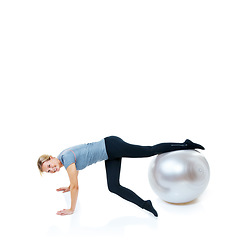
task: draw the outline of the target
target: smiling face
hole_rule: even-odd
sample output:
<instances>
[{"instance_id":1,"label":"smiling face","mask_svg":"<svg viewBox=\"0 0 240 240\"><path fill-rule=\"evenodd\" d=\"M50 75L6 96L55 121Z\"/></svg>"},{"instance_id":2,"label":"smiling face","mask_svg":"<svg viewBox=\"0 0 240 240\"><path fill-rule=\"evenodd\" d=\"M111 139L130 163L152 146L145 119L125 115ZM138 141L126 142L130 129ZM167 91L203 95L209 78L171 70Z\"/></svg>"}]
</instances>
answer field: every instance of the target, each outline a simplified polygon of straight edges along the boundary
<instances>
[{"instance_id":1,"label":"smiling face","mask_svg":"<svg viewBox=\"0 0 240 240\"><path fill-rule=\"evenodd\" d=\"M50 173L54 173L60 171L60 168L63 166L61 162L56 158L51 156L50 159L50 160L44 162L42 166L42 171L45 172Z\"/></svg>"}]
</instances>

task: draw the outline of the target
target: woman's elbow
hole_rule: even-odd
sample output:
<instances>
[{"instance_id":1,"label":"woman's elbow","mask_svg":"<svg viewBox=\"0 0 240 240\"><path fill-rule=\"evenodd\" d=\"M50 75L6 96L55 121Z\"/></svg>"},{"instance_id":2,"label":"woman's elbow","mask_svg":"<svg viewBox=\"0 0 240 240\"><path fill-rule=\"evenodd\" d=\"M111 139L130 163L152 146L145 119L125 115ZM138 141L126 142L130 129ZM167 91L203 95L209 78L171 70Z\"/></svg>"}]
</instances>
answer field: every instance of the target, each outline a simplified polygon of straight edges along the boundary
<instances>
[{"instance_id":1,"label":"woman's elbow","mask_svg":"<svg viewBox=\"0 0 240 240\"><path fill-rule=\"evenodd\" d=\"M73 184L75 185L70 185L70 190L78 190L79 189L77 184Z\"/></svg>"}]
</instances>

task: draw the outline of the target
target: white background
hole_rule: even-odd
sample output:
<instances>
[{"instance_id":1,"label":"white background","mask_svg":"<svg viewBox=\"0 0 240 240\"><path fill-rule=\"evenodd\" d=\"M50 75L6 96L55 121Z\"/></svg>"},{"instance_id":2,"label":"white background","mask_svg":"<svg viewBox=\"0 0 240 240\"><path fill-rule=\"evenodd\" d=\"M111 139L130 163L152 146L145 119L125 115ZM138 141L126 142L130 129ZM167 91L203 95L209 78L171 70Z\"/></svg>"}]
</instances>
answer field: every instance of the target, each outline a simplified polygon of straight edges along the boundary
<instances>
[{"instance_id":1,"label":"white background","mask_svg":"<svg viewBox=\"0 0 240 240\"><path fill-rule=\"evenodd\" d=\"M89 0L83 1L41 0L18 1L0 0L0 42L1 162L1 234L6 239L29 236L38 239L56 238L61 239L109 239L130 239L140 237L151 239L206 239L221 237L231 239L239 239L239 170L240 165L239 152L239 110L240 22L240 1L228 0L177 1ZM144 199L151 199L159 214L158 218L110 193L107 189L104 162L89 167L79 173L79 197L75 214L63 217L55 215L57 211L70 206L70 194L56 193L55 189L70 184L64 168L60 173L40 177L36 163L39 156L45 153L55 156L64 149L73 145L100 140L109 135L116 135L131 143L143 145L148 145L170 141L184 141L187 137L205 146L204 156L208 159L211 170L211 178L207 189L201 197L191 204L178 206L165 203L154 194L148 182L148 167L151 159L123 159L121 178L122 185L132 189Z\"/></svg>"}]
</instances>

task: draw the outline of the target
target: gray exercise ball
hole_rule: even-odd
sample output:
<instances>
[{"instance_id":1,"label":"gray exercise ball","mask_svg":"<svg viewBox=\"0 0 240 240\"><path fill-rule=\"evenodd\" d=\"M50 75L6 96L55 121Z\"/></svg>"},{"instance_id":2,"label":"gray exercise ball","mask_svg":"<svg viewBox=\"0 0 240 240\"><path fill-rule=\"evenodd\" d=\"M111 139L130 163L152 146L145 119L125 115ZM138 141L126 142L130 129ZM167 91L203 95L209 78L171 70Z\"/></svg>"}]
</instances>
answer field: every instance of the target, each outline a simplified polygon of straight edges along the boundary
<instances>
[{"instance_id":1,"label":"gray exercise ball","mask_svg":"<svg viewBox=\"0 0 240 240\"><path fill-rule=\"evenodd\" d=\"M210 176L210 172L209 165L207 161L203 155L199 152L195 150L179 150L158 155L153 159L150 165L149 170L149 181L152 188L155 193L163 200L167 202L174 203L186 203L191 201L199 197L206 188L208 184Z\"/></svg>"}]
</instances>

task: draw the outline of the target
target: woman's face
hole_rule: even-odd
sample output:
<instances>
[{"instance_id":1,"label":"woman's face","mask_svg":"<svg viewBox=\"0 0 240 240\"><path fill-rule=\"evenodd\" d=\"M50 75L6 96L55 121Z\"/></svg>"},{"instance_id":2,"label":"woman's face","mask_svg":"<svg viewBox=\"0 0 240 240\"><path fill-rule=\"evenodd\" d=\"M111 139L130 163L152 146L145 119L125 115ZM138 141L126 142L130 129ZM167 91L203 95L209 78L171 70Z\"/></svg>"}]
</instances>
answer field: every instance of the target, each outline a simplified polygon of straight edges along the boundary
<instances>
[{"instance_id":1,"label":"woman's face","mask_svg":"<svg viewBox=\"0 0 240 240\"><path fill-rule=\"evenodd\" d=\"M47 161L43 163L42 168L43 172L52 173L54 173L60 171L61 163L58 159L54 157L50 157L50 160Z\"/></svg>"}]
</instances>

